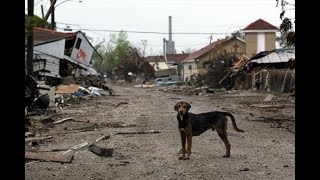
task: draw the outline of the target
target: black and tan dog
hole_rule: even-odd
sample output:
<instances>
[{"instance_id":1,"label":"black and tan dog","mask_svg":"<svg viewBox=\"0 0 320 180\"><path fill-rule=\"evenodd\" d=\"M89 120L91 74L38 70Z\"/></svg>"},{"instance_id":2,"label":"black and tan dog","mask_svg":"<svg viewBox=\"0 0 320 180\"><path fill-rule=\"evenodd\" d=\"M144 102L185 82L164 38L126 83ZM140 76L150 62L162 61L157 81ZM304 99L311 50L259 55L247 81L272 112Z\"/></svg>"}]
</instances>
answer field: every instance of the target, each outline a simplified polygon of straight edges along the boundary
<instances>
[{"instance_id":1,"label":"black and tan dog","mask_svg":"<svg viewBox=\"0 0 320 180\"><path fill-rule=\"evenodd\" d=\"M192 141L192 136L198 136L203 133L209 129L216 130L219 136L223 141L226 147L226 153L223 157L230 157L230 144L227 138L227 120L226 116L229 116L231 119L233 127L237 132L245 132L238 128L236 124L234 116L230 113L226 112L216 111L198 114L195 114L188 112L191 107L189 103L182 101L174 105L174 110L178 112L177 117L179 129L181 137L182 147L181 152L182 150L182 158L179 159L189 159L191 153ZM186 148L186 139L187 141L187 151ZM187 153L187 157L185 158L185 153Z\"/></svg>"}]
</instances>

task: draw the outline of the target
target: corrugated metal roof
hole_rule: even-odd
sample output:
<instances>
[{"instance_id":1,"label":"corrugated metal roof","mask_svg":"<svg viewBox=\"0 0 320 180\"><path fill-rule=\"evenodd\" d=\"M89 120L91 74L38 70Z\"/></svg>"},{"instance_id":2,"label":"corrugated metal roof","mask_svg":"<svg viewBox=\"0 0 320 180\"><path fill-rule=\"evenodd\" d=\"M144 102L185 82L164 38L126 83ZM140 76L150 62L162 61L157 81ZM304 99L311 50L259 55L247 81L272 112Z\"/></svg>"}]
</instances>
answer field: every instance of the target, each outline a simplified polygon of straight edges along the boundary
<instances>
[{"instance_id":1,"label":"corrugated metal roof","mask_svg":"<svg viewBox=\"0 0 320 180\"><path fill-rule=\"evenodd\" d=\"M255 59L250 62L261 64L268 63L276 63L287 62L291 59L295 59L295 48L291 48L287 49L282 49L276 50L273 52L265 56L258 59Z\"/></svg>"}]
</instances>

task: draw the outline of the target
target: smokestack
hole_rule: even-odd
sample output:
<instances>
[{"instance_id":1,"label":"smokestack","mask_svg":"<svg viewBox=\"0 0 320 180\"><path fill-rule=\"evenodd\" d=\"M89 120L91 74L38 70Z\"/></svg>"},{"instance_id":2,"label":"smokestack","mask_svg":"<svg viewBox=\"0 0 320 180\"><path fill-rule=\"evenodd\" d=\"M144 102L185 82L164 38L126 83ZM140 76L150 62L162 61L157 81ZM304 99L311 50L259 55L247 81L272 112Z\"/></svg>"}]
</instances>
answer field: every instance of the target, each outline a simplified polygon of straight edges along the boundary
<instances>
[{"instance_id":1,"label":"smokestack","mask_svg":"<svg viewBox=\"0 0 320 180\"><path fill-rule=\"evenodd\" d=\"M172 18L173 17L169 16L169 40L171 43L172 39Z\"/></svg>"}]
</instances>

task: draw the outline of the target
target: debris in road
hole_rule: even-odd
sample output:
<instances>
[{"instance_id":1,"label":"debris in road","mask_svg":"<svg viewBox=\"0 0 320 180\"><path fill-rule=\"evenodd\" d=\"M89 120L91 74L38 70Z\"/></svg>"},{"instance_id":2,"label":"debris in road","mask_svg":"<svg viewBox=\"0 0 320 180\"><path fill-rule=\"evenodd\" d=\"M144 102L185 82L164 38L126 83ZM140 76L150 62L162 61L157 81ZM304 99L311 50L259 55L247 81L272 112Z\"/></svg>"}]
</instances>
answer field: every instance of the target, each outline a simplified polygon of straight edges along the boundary
<instances>
[{"instance_id":1,"label":"debris in road","mask_svg":"<svg viewBox=\"0 0 320 180\"><path fill-rule=\"evenodd\" d=\"M57 86L56 94L72 94L78 91L80 87L80 86L75 84L71 84L69 85L61 85Z\"/></svg>"},{"instance_id":2,"label":"debris in road","mask_svg":"<svg viewBox=\"0 0 320 180\"><path fill-rule=\"evenodd\" d=\"M54 137L52 136L48 136L44 137L31 137L25 138L25 142L37 141L41 141L46 139L50 139Z\"/></svg>"},{"instance_id":3,"label":"debris in road","mask_svg":"<svg viewBox=\"0 0 320 180\"><path fill-rule=\"evenodd\" d=\"M152 130L148 130L150 131L146 131L132 132L119 132L115 134L151 134L160 133L160 131Z\"/></svg>"},{"instance_id":4,"label":"debris in road","mask_svg":"<svg viewBox=\"0 0 320 180\"><path fill-rule=\"evenodd\" d=\"M53 122L52 116L48 116L46 117L45 117L41 119L40 118L40 123L45 124L47 124Z\"/></svg>"},{"instance_id":5,"label":"debris in road","mask_svg":"<svg viewBox=\"0 0 320 180\"><path fill-rule=\"evenodd\" d=\"M284 105L274 103L272 104L253 104L249 105L252 107L265 108L282 108L286 106Z\"/></svg>"},{"instance_id":6,"label":"debris in road","mask_svg":"<svg viewBox=\"0 0 320 180\"><path fill-rule=\"evenodd\" d=\"M249 171L249 168L242 168L244 169L240 169L240 171Z\"/></svg>"},{"instance_id":7,"label":"debris in road","mask_svg":"<svg viewBox=\"0 0 320 180\"><path fill-rule=\"evenodd\" d=\"M26 132L25 135L25 137L34 137L36 135L34 133L30 132Z\"/></svg>"},{"instance_id":8,"label":"debris in road","mask_svg":"<svg viewBox=\"0 0 320 180\"><path fill-rule=\"evenodd\" d=\"M50 102L49 95L47 94L45 94L41 96L35 100L35 102L31 105L30 109L47 109L49 106Z\"/></svg>"},{"instance_id":9,"label":"debris in road","mask_svg":"<svg viewBox=\"0 0 320 180\"><path fill-rule=\"evenodd\" d=\"M126 102L121 102L117 104L116 103L115 107L118 107L123 104L129 104Z\"/></svg>"},{"instance_id":10,"label":"debris in road","mask_svg":"<svg viewBox=\"0 0 320 180\"><path fill-rule=\"evenodd\" d=\"M68 117L70 118L66 118L53 122L53 124L58 124L69 120L73 120L73 117Z\"/></svg>"},{"instance_id":11,"label":"debris in road","mask_svg":"<svg viewBox=\"0 0 320 180\"><path fill-rule=\"evenodd\" d=\"M28 146L38 146L39 144L37 142L33 141L31 142L30 143L29 141Z\"/></svg>"},{"instance_id":12,"label":"debris in road","mask_svg":"<svg viewBox=\"0 0 320 180\"><path fill-rule=\"evenodd\" d=\"M63 151L58 154L63 155L64 155L79 149L83 147L89 146L93 144L94 142L89 142L91 143L87 142L86 142L76 145L70 149ZM98 142L101 140L109 139L110 137L110 135L105 135L103 136L102 136L95 140L95 142Z\"/></svg>"},{"instance_id":13,"label":"debris in road","mask_svg":"<svg viewBox=\"0 0 320 180\"><path fill-rule=\"evenodd\" d=\"M114 149L113 151L113 148L102 148L94 144L91 144L88 148L88 150L99 156L111 157L113 153Z\"/></svg>"},{"instance_id":14,"label":"debris in road","mask_svg":"<svg viewBox=\"0 0 320 180\"><path fill-rule=\"evenodd\" d=\"M51 152L40 152L26 151L25 154L25 158L27 159L31 159L47 161L58 162L70 163L71 162L73 158L73 154L63 155L58 154Z\"/></svg>"},{"instance_id":15,"label":"debris in road","mask_svg":"<svg viewBox=\"0 0 320 180\"><path fill-rule=\"evenodd\" d=\"M268 101L273 100L271 99L275 96L271 94L270 94L262 101Z\"/></svg>"},{"instance_id":16,"label":"debris in road","mask_svg":"<svg viewBox=\"0 0 320 180\"><path fill-rule=\"evenodd\" d=\"M95 140L97 142L101 140L105 140L110 138L110 135L105 135Z\"/></svg>"},{"instance_id":17,"label":"debris in road","mask_svg":"<svg viewBox=\"0 0 320 180\"><path fill-rule=\"evenodd\" d=\"M290 167L288 165L284 165L283 167Z\"/></svg>"}]
</instances>

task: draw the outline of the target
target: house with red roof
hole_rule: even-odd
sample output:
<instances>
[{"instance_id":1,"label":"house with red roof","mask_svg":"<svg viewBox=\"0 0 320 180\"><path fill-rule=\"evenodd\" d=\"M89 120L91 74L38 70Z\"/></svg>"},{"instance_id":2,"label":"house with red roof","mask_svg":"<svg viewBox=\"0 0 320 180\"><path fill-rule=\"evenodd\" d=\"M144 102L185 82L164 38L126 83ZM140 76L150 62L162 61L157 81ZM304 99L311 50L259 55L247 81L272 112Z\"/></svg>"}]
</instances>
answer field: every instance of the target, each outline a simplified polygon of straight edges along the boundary
<instances>
[{"instance_id":1,"label":"house with red roof","mask_svg":"<svg viewBox=\"0 0 320 180\"><path fill-rule=\"evenodd\" d=\"M199 50L192 53L182 61L181 62L181 75L184 81L188 81L188 78L190 81L190 78L194 76L198 76L206 73L207 71L205 65L204 67L204 63L208 61L218 55L224 53L232 53L238 55L243 55L245 52L245 41L242 39L238 37L231 37L233 38L221 39L216 41L204 47Z\"/></svg>"},{"instance_id":2,"label":"house with red roof","mask_svg":"<svg viewBox=\"0 0 320 180\"><path fill-rule=\"evenodd\" d=\"M191 54L183 60L182 60L180 64L181 68L181 75L183 80L186 81L190 80L190 78L200 76L198 75L206 74L208 70L204 66L204 62L208 61L214 58L214 56L225 53L231 53L239 56L244 55L249 58L257 54L262 51L273 50L276 46L276 32L280 30L273 25L261 19L258 19L241 30L245 35L245 40L238 37L234 37L226 39L221 39L214 42L210 44Z\"/></svg>"},{"instance_id":3,"label":"house with red roof","mask_svg":"<svg viewBox=\"0 0 320 180\"><path fill-rule=\"evenodd\" d=\"M242 33L243 31L245 35L246 49L246 56L250 58L251 57L263 51L267 51L274 50L276 47L276 32L279 31L279 28L269 23L262 19L259 19L251 23L243 29L242 28Z\"/></svg>"}]
</instances>

